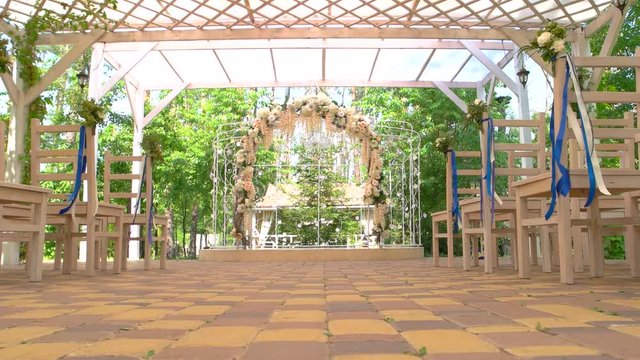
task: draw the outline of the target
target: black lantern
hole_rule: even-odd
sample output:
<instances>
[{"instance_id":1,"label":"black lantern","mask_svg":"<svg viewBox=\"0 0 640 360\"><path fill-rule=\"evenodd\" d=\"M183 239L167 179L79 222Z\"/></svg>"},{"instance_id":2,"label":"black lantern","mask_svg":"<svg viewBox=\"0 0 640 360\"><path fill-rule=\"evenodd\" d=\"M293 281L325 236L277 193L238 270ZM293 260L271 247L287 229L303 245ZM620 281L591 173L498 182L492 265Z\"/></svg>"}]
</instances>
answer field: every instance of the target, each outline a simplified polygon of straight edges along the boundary
<instances>
[{"instance_id":1,"label":"black lantern","mask_svg":"<svg viewBox=\"0 0 640 360\"><path fill-rule=\"evenodd\" d=\"M89 80L89 76L86 69L84 68L83 68L80 73L79 72L76 76L79 85L83 90L88 84Z\"/></svg>"},{"instance_id":2,"label":"black lantern","mask_svg":"<svg viewBox=\"0 0 640 360\"><path fill-rule=\"evenodd\" d=\"M628 2L628 0L612 0L612 4L621 11L621 13L623 12Z\"/></svg>"},{"instance_id":3,"label":"black lantern","mask_svg":"<svg viewBox=\"0 0 640 360\"><path fill-rule=\"evenodd\" d=\"M517 75L521 84L522 84L525 88L528 81L528 77L530 73L530 72L523 67L517 72Z\"/></svg>"}]
</instances>

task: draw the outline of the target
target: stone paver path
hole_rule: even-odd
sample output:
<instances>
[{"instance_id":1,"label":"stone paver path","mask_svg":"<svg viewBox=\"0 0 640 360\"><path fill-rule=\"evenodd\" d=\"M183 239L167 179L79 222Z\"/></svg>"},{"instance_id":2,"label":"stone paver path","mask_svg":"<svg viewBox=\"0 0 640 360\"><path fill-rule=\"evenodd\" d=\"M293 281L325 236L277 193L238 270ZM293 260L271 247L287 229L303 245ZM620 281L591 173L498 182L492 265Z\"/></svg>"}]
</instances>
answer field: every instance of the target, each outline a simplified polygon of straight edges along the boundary
<instances>
[{"instance_id":1,"label":"stone paver path","mask_svg":"<svg viewBox=\"0 0 640 360\"><path fill-rule=\"evenodd\" d=\"M0 272L0 359L155 359L319 360L324 359L344 360L477 359L497 360L520 358L555 359L640 359L640 280L629 278L627 268L621 265L609 265L604 279L590 279L584 274L577 275L577 285L566 286L558 284L558 274L534 273L534 280L519 280L512 269L501 268L495 274L485 275L478 269L465 273L459 269L433 268L429 259L411 261L377 262L275 263L208 263L193 261L170 262L167 271L154 270L146 272L136 269L117 275L102 272L90 278L80 274L62 276L47 270L43 283L29 283L24 280L24 272L4 269Z\"/></svg>"}]
</instances>

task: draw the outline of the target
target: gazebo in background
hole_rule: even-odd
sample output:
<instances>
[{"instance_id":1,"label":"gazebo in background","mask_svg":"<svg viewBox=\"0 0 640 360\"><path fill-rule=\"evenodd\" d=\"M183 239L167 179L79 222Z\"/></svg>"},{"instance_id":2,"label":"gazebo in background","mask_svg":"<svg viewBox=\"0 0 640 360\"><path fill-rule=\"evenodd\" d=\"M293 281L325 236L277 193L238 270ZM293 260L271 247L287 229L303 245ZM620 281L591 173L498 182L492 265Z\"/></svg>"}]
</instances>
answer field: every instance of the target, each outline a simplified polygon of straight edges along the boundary
<instances>
[{"instance_id":1,"label":"gazebo in background","mask_svg":"<svg viewBox=\"0 0 640 360\"><path fill-rule=\"evenodd\" d=\"M528 95L515 73L524 67L522 57L517 56L519 47L526 45L549 19L569 29L568 41L572 42L575 55L592 56L587 39L608 24L608 32L599 56L609 56L625 15L608 0L571 1L567 2L527 0L496 1L492 0L315 0L311 1L283 0L268 1L118 0L118 9L104 8L108 18L107 29L79 33L70 29L53 34L39 34L38 45L70 45L70 49L33 87L25 88L17 75L22 64L16 63L12 74L4 73L1 77L12 103L12 115L9 131L7 180L17 182L22 178L27 106L88 49L93 48L90 69L89 96L99 99L121 80L125 83L135 124L133 154L140 155L143 128L183 90L199 88L254 87L333 86L430 87L439 89L465 112L467 105L451 90L457 88L475 88L480 99L490 98L497 80L502 83L518 98L519 118L529 118ZM36 3L26 0L2 0L0 7L0 31L6 34L17 33L31 15L47 9L65 15L81 9L84 2L74 1L64 5L58 0L42 0ZM150 112L145 113L145 99L149 93L157 90L170 90L169 94L158 102ZM16 263L18 247L5 246L5 263ZM599 85L602 68L595 68L586 96ZM551 73L551 66L535 55L531 57L546 73ZM531 134L523 131L521 142L530 142ZM91 26L102 19L88 19Z\"/></svg>"}]
</instances>

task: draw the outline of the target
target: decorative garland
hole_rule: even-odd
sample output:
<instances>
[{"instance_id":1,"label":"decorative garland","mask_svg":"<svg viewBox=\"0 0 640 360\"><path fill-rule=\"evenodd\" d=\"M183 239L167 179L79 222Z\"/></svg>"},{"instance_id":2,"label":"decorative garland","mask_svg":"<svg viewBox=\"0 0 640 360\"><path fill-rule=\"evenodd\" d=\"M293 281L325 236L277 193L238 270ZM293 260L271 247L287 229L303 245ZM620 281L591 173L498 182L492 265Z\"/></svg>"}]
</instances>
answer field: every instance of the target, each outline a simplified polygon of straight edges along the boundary
<instances>
[{"instance_id":1,"label":"decorative garland","mask_svg":"<svg viewBox=\"0 0 640 360\"><path fill-rule=\"evenodd\" d=\"M328 131L345 131L348 135L361 141L363 164L367 166L368 176L364 186L364 204L374 206L373 232L379 243L389 236L385 216L389 211L384 190L381 186L382 174L382 160L380 152L381 139L372 129L364 116L350 108L341 107L331 101L329 97L323 94L305 96L290 103L284 111L281 106L259 109L251 127L241 139L241 149L236 152L235 158L236 172L235 179L236 183L233 190L235 198L232 236L246 248L250 245L245 233L251 226L251 218L248 210L255 205L256 192L253 179L257 148L261 145L267 147L272 143L274 129L280 129L289 136L293 134L297 122L301 122L310 130L320 130L323 121Z\"/></svg>"},{"instance_id":2,"label":"decorative garland","mask_svg":"<svg viewBox=\"0 0 640 360\"><path fill-rule=\"evenodd\" d=\"M453 137L450 133L447 133L435 139L434 146L438 152L442 152L440 153L446 154L452 147L454 142L454 138Z\"/></svg>"}]
</instances>

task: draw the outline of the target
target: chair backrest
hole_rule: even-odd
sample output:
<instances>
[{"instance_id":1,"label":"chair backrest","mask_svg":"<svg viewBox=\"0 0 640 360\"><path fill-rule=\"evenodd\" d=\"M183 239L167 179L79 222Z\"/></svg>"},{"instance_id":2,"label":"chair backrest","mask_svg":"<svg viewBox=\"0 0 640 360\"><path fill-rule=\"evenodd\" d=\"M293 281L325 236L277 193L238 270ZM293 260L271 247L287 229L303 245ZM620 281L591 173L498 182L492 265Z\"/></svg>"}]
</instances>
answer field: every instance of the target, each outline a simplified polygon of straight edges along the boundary
<instances>
[{"instance_id":1,"label":"chair backrest","mask_svg":"<svg viewBox=\"0 0 640 360\"><path fill-rule=\"evenodd\" d=\"M6 127L4 122L0 121L0 181L4 181L5 177L5 141Z\"/></svg>"},{"instance_id":2,"label":"chair backrest","mask_svg":"<svg viewBox=\"0 0 640 360\"><path fill-rule=\"evenodd\" d=\"M535 130L536 136L531 143L520 143L518 138L517 143L511 142L500 142L498 138L494 138L494 148L496 157L504 156L506 161L496 161L496 169L495 173L497 178L506 178L509 195L514 195L510 185L514 182L526 176L533 176L542 173L546 170L547 157L546 146L546 122L544 113L539 113L530 120L493 120L496 133L501 129L519 129L520 132L526 129ZM531 163L536 165L532 167L524 167L525 159L532 159Z\"/></svg>"},{"instance_id":3,"label":"chair backrest","mask_svg":"<svg viewBox=\"0 0 640 360\"><path fill-rule=\"evenodd\" d=\"M77 165L77 158L81 125L42 125L39 119L31 119L31 177L32 185L42 186L46 188L52 188L55 193L50 195L51 201L66 201L73 188L75 181ZM77 200L79 202L84 191L88 191L88 203L91 207L97 205L96 157L95 150L95 137L92 128L86 128L86 147L84 154L87 158L86 171L82 174L81 179L87 182L87 189L82 188Z\"/></svg>"},{"instance_id":4,"label":"chair backrest","mask_svg":"<svg viewBox=\"0 0 640 360\"><path fill-rule=\"evenodd\" d=\"M622 119L592 119L593 134L595 142L595 148L602 168L636 169L635 156L635 136L640 133L640 129L635 126L634 113L630 112L625 112ZM572 131L568 131L569 155L569 164L571 169L586 168L586 160L585 153L579 150L578 143Z\"/></svg>"},{"instance_id":5,"label":"chair backrest","mask_svg":"<svg viewBox=\"0 0 640 360\"><path fill-rule=\"evenodd\" d=\"M150 157L145 164L144 155L132 156L115 156L107 151L104 156L104 201L107 203L118 203L125 206L125 208L130 209L128 202L132 199L137 199L139 195L142 202L139 207L140 213L148 213L152 204L147 200L152 184L152 162ZM141 179L141 174L134 174L132 171L135 165L142 171L143 165L145 168L145 183L140 185L143 191L139 194L136 188L133 185L133 181Z\"/></svg>"}]
</instances>

